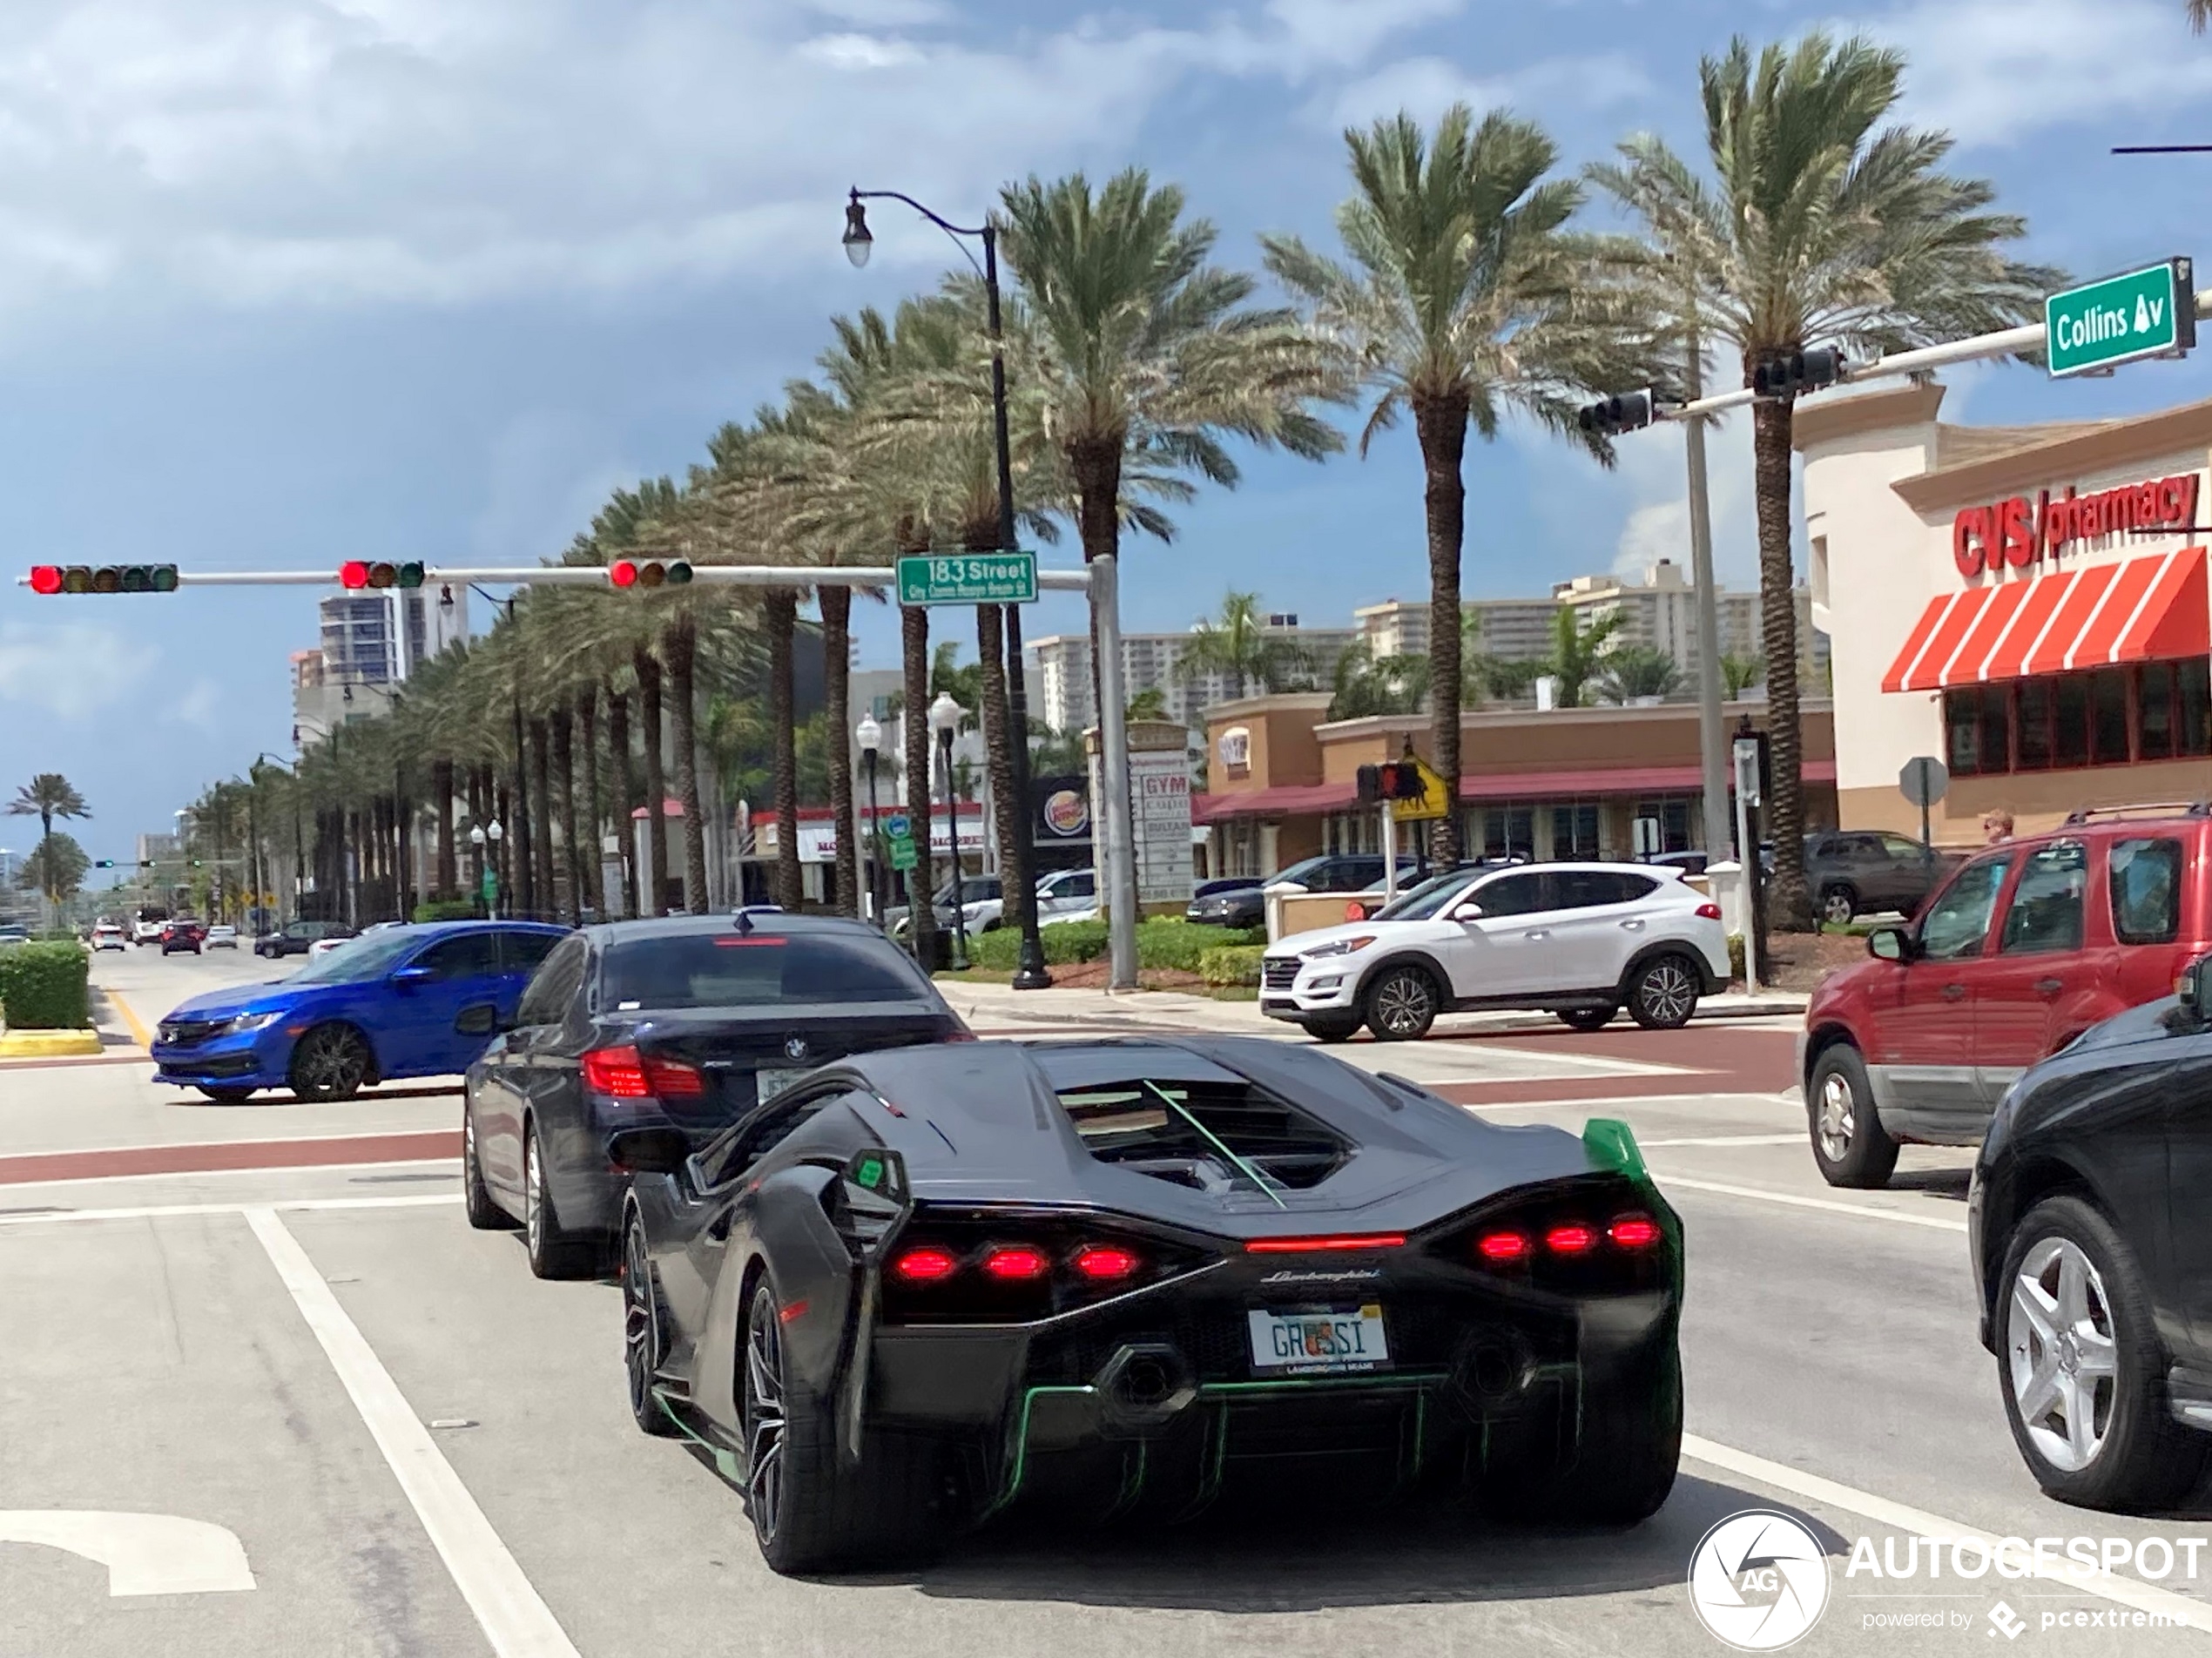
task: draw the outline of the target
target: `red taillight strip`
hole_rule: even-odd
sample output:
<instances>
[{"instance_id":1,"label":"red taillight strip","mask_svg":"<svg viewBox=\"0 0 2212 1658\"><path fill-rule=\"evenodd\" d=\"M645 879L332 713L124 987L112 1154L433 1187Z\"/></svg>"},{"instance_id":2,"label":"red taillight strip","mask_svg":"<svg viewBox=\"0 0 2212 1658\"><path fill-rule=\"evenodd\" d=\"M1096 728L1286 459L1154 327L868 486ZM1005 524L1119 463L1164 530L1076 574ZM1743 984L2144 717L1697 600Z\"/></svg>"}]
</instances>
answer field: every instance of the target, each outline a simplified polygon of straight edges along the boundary
<instances>
[{"instance_id":1,"label":"red taillight strip","mask_svg":"<svg viewBox=\"0 0 2212 1658\"><path fill-rule=\"evenodd\" d=\"M1608 1230L1608 1236L1614 1244L1622 1248L1639 1249L1652 1247L1662 1240L1662 1234L1657 1222L1643 1215L1627 1215L1616 1218Z\"/></svg>"},{"instance_id":2,"label":"red taillight strip","mask_svg":"<svg viewBox=\"0 0 2212 1658\"><path fill-rule=\"evenodd\" d=\"M893 1270L895 1276L908 1283L935 1283L950 1277L957 1266L956 1257L949 1250L931 1245L907 1250L893 1263Z\"/></svg>"},{"instance_id":3,"label":"red taillight strip","mask_svg":"<svg viewBox=\"0 0 2212 1658\"><path fill-rule=\"evenodd\" d=\"M1546 1249L1555 1254L1581 1254L1594 1248L1599 1237L1595 1229L1581 1223L1568 1223L1551 1227L1543 1234Z\"/></svg>"},{"instance_id":4,"label":"red taillight strip","mask_svg":"<svg viewBox=\"0 0 2212 1658\"><path fill-rule=\"evenodd\" d=\"M1531 1252L1532 1244L1527 1235L1517 1231L1506 1230L1484 1234L1478 1241L1478 1252L1487 1260L1501 1263L1525 1258Z\"/></svg>"},{"instance_id":5,"label":"red taillight strip","mask_svg":"<svg viewBox=\"0 0 2212 1658\"><path fill-rule=\"evenodd\" d=\"M1403 1233L1386 1234L1348 1235L1294 1238L1265 1238L1248 1240L1245 1246L1246 1252L1268 1254L1360 1250L1402 1247L1406 1241Z\"/></svg>"}]
</instances>

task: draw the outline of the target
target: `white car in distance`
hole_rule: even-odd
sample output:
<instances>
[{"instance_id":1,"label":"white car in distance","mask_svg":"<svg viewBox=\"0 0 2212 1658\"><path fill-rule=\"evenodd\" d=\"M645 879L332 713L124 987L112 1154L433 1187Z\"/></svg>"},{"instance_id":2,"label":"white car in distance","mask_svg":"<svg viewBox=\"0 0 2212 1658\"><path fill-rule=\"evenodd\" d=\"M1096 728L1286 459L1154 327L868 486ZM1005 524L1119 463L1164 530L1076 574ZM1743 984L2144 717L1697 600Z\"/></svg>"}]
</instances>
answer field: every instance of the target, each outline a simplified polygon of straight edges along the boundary
<instances>
[{"instance_id":1,"label":"white car in distance","mask_svg":"<svg viewBox=\"0 0 2212 1658\"><path fill-rule=\"evenodd\" d=\"M1700 998L1725 986L1732 971L1719 907L1672 870L1647 865L1574 862L1454 872L1421 884L1371 918L1285 937L1269 946L1263 961L1261 1010L1329 1042L1348 1040L1364 1023L1379 1041L1417 1040L1441 1013L1487 1009L1548 1011L1577 1030L1599 1029L1624 1008L1645 1028L1673 1028L1688 1022Z\"/></svg>"}]
</instances>

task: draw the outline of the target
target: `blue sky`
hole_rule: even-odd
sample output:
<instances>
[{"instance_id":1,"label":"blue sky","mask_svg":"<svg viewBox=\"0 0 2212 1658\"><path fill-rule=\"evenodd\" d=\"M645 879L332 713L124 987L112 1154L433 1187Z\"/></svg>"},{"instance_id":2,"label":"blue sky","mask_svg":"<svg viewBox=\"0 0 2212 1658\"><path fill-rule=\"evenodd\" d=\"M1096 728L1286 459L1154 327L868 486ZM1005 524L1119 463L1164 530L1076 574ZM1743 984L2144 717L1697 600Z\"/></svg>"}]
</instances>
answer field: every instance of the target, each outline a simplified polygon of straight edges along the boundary
<instances>
[{"instance_id":1,"label":"blue sky","mask_svg":"<svg viewBox=\"0 0 2212 1658\"><path fill-rule=\"evenodd\" d=\"M314 640L313 599L285 590L40 601L11 583L32 562L167 558L200 568L332 566L348 556L525 563L557 551L615 484L688 465L708 434L810 367L831 311L882 304L934 281L950 252L933 231L885 211L869 269L851 271L836 244L846 185L903 188L957 217L979 212L1007 177L1144 164L1221 226L1221 259L1256 266L1258 232L1291 228L1325 244L1345 178L1340 129L1405 106L1429 117L1457 97L1541 119L1577 165L1636 129L1694 145L1696 60L1739 30L1765 40L1823 24L1897 43L1912 61L1906 115L1958 135L1957 168L1990 178L2032 226L2027 253L2087 274L2194 247L2189 212L2212 185L2212 158L2113 158L2113 143L2211 138L2212 44L2188 35L2179 0L1927 0L1852 10L1697 0L1260 0L1092 6L931 0L14 0L0 11L0 784L62 769L91 797L93 855L119 855L208 782L289 745L287 653ZM1417 455L1406 431L1324 466L1251 456L1240 490L1211 494L1182 515L1177 546L1136 543L1124 562L1127 625L1179 628L1239 588L1317 623L1425 588ZM1470 449L1467 592L1504 595L1681 549L1680 448L1667 432L1632 439L1610 475L1530 432ZM2060 386L2015 367L1959 374L1947 413L1993 421L2126 412L2212 394L2211 354ZM1750 580L1749 434L1735 429L1713 448L1722 578ZM895 660L895 627L880 612L862 621L864 662ZM1064 600L1031 614L1031 635L1081 624Z\"/></svg>"}]
</instances>

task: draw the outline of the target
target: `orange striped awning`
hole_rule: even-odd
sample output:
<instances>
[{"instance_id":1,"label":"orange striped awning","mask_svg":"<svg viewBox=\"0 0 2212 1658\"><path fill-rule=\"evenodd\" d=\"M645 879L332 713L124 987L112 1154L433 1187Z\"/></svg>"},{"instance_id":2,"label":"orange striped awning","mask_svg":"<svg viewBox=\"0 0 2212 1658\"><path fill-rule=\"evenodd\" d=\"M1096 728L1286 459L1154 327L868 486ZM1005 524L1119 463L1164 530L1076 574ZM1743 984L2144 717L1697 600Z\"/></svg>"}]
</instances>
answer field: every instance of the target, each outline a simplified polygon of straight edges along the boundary
<instances>
[{"instance_id":1,"label":"orange striped awning","mask_svg":"<svg viewBox=\"0 0 2212 1658\"><path fill-rule=\"evenodd\" d=\"M2175 659L2212 652L2212 599L2208 596L2207 548L2201 547L2050 574L2030 580L1968 588L1929 602L1882 681L1885 691L1919 691L2133 662Z\"/></svg>"}]
</instances>

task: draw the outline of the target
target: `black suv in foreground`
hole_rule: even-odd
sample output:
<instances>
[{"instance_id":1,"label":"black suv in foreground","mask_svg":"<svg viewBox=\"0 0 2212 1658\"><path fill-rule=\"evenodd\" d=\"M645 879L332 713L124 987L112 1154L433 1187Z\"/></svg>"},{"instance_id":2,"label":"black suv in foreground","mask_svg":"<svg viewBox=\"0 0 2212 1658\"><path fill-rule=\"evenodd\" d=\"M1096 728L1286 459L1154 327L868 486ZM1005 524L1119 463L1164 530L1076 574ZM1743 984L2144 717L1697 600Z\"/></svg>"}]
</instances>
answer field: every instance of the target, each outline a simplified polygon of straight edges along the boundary
<instances>
[{"instance_id":1,"label":"black suv in foreground","mask_svg":"<svg viewBox=\"0 0 2212 1658\"><path fill-rule=\"evenodd\" d=\"M2000 1102L1976 1163L1969 1200L1969 1228L1983 1342L1996 1357L2003 1406L2018 1447L2043 1490L2062 1500L2104 1509L2160 1509L2180 1500L2212 1466L2212 1219L2202 1203L2212 1171L2212 955L2184 969L2178 994L2114 1016L2022 1075Z\"/></svg>"},{"instance_id":2,"label":"black suv in foreground","mask_svg":"<svg viewBox=\"0 0 2212 1658\"><path fill-rule=\"evenodd\" d=\"M1804 850L1805 879L1823 921L1844 924L1858 914L1896 910L1910 920L1932 890L1962 860L1957 855L1937 852L1904 836L1887 832L1857 831L1825 831L1807 836Z\"/></svg>"}]
</instances>

